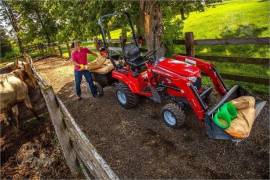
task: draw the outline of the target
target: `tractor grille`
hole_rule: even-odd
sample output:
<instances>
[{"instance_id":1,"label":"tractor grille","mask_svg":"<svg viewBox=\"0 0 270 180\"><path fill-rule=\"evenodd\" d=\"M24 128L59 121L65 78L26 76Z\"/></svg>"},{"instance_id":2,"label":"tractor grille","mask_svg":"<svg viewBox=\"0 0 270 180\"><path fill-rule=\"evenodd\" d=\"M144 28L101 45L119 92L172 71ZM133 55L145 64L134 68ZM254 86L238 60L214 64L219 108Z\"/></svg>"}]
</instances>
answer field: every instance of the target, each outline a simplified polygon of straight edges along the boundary
<instances>
[{"instance_id":1,"label":"tractor grille","mask_svg":"<svg viewBox=\"0 0 270 180\"><path fill-rule=\"evenodd\" d=\"M201 87L201 78L197 78L195 82L192 84L199 90Z\"/></svg>"}]
</instances>

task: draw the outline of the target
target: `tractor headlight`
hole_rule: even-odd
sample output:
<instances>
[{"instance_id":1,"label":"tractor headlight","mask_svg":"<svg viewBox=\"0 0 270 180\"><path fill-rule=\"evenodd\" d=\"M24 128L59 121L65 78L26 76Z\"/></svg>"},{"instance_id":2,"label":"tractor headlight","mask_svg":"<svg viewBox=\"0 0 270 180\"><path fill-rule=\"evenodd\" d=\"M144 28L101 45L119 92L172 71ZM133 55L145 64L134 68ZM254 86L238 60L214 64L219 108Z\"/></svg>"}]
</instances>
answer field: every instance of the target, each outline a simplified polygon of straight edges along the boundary
<instances>
[{"instance_id":1,"label":"tractor headlight","mask_svg":"<svg viewBox=\"0 0 270 180\"><path fill-rule=\"evenodd\" d=\"M188 77L189 80L193 83L195 83L197 79L197 77L191 76L193 77Z\"/></svg>"}]
</instances>

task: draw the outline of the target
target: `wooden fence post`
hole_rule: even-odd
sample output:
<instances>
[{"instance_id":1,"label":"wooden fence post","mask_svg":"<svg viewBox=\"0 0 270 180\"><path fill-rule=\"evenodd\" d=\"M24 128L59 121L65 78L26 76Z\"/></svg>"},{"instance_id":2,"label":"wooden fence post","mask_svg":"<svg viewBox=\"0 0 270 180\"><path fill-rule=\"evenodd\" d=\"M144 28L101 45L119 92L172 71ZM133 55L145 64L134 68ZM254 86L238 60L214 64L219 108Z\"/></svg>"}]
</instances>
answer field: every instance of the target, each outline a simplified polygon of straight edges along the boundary
<instances>
[{"instance_id":1,"label":"wooden fence post","mask_svg":"<svg viewBox=\"0 0 270 180\"><path fill-rule=\"evenodd\" d=\"M47 106L50 116L52 122L57 136L60 144L61 145L66 162L70 169L72 174L77 175L78 175L80 171L78 167L79 167L76 156L76 154L73 149L70 142L71 141L68 134L68 131L65 130L64 119L63 120L64 117L60 109L52 87L49 87L45 89L41 88L41 91L43 95L46 102Z\"/></svg>"},{"instance_id":2,"label":"wooden fence post","mask_svg":"<svg viewBox=\"0 0 270 180\"><path fill-rule=\"evenodd\" d=\"M194 40L194 37L193 32L186 32L185 35L185 41L186 55L191 56L195 56Z\"/></svg>"}]
</instances>

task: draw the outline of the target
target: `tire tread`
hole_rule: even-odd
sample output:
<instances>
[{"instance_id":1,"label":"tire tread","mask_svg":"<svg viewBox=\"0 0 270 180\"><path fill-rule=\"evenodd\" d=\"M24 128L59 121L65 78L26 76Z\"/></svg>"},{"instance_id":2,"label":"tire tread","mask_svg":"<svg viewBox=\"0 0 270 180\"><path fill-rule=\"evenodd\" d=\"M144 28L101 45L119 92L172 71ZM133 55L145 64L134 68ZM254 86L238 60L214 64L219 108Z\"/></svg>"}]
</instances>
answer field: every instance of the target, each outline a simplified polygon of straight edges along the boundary
<instances>
[{"instance_id":1,"label":"tire tread","mask_svg":"<svg viewBox=\"0 0 270 180\"><path fill-rule=\"evenodd\" d=\"M129 109L136 106L138 103L138 96L136 94L132 93L128 86L127 85L123 83L119 83L117 86L117 90L121 90L122 91L126 94L127 101L128 102L124 105L120 103L124 108Z\"/></svg>"},{"instance_id":2,"label":"tire tread","mask_svg":"<svg viewBox=\"0 0 270 180\"><path fill-rule=\"evenodd\" d=\"M185 120L185 116L184 112L181 107L180 107L175 103L169 103L167 104L163 107L161 113L162 111L162 116L163 120L167 126L174 128L178 128L182 126L184 124ZM168 110L172 112L175 116L177 121L176 120L176 124L175 126L171 126L166 123L163 116L163 112L166 110Z\"/></svg>"}]
</instances>

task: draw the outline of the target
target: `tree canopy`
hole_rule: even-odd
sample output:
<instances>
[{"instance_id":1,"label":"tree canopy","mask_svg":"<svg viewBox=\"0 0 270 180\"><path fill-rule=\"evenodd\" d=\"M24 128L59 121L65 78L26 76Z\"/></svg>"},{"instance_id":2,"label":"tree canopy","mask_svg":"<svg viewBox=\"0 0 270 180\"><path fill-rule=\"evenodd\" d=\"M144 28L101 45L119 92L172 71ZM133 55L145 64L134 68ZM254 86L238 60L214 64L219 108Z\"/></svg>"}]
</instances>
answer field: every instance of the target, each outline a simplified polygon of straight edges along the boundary
<instances>
[{"instance_id":1,"label":"tree canopy","mask_svg":"<svg viewBox=\"0 0 270 180\"><path fill-rule=\"evenodd\" d=\"M158 35L157 45L161 47L161 41L168 45L172 45L171 40L177 37L181 36L182 24L182 20L188 15L190 11L199 10L199 11L203 10L204 6L215 1L207 1L206 5L204 1L195 1L191 2L183 1L165 1L149 0L127 1L110 0L88 1L84 0L78 1L47 0L39 1L24 0L20 1L14 1L0 0L0 17L3 25L8 33L17 41L22 52L24 48L22 47L30 44L58 42L67 42L74 39L87 40L99 35L100 31L97 23L97 19L104 14L116 12L126 11L130 13L134 24L138 33L145 36L147 43L152 47L153 35L153 18L157 18L159 32ZM146 21L151 22L148 25ZM111 26L112 22L107 25ZM144 33L149 32L150 34Z\"/></svg>"}]
</instances>

